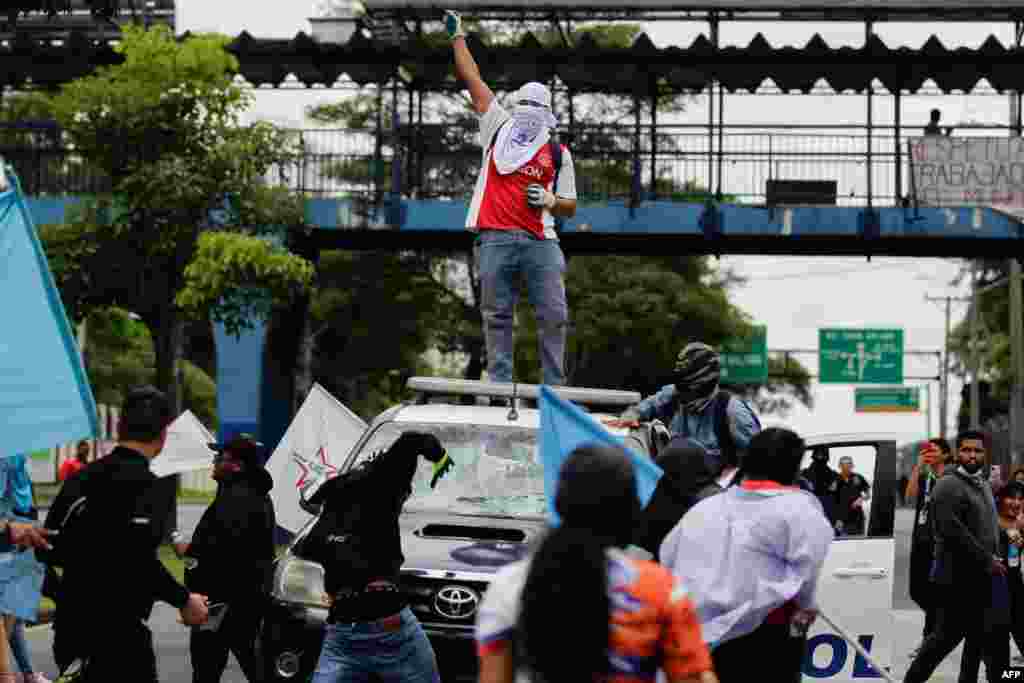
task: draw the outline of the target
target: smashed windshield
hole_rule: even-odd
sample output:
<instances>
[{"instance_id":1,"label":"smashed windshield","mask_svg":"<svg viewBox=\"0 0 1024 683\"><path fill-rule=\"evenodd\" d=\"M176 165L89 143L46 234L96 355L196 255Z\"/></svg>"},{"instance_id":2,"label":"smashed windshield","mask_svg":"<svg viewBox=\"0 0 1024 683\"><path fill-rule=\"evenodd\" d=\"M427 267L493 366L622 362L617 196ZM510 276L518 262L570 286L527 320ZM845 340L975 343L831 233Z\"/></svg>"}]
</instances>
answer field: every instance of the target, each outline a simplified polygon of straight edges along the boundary
<instances>
[{"instance_id":1,"label":"smashed windshield","mask_svg":"<svg viewBox=\"0 0 1024 683\"><path fill-rule=\"evenodd\" d=\"M543 517L546 513L543 471L537 448L537 430L529 428L464 424L387 422L378 427L360 451L355 462L357 466L378 452L385 450L405 431L420 431L436 435L454 461L454 467L433 490L429 486L432 475L432 464L421 457L412 484L412 494L405 507L409 511L444 511L461 514Z\"/></svg>"}]
</instances>

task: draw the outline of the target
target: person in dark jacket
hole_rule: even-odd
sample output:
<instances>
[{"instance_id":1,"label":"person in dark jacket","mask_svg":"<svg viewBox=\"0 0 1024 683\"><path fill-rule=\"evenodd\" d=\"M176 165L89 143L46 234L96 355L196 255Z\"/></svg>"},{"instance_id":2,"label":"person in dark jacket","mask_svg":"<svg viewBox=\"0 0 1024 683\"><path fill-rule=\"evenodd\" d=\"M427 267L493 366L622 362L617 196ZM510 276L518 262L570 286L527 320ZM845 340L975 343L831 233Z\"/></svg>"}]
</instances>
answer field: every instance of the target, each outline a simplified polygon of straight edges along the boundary
<instances>
[{"instance_id":1,"label":"person in dark jacket","mask_svg":"<svg viewBox=\"0 0 1024 683\"><path fill-rule=\"evenodd\" d=\"M830 524L835 526L836 520L836 508L838 497L839 473L829 466L829 454L826 448L819 447L814 449L811 456L812 461L810 466L801 471L800 477L810 484L810 491L817 497Z\"/></svg>"},{"instance_id":2,"label":"person in dark jacket","mask_svg":"<svg viewBox=\"0 0 1024 683\"><path fill-rule=\"evenodd\" d=\"M717 482L718 466L715 460L697 443L687 439L677 437L670 442L667 448L655 458L655 462L665 473L659 480L651 499L641 514L635 544L656 556L663 540L689 509L699 501L723 490Z\"/></svg>"},{"instance_id":3,"label":"person in dark jacket","mask_svg":"<svg viewBox=\"0 0 1024 683\"><path fill-rule=\"evenodd\" d=\"M864 505L870 498L871 486L863 476L853 471L854 465L852 457L844 454L840 459L840 469L836 502L836 529L839 534L845 536L864 536L866 529L866 515L864 511Z\"/></svg>"},{"instance_id":4,"label":"person in dark jacket","mask_svg":"<svg viewBox=\"0 0 1024 683\"><path fill-rule=\"evenodd\" d=\"M994 590L989 622L992 628L988 633L968 634L961 661L960 681L977 681L985 638L1007 642L1011 634L1019 650L1024 650L1024 613L1021 601L1024 596L1024 586L1020 567L1021 550L1024 540L1017 526L1017 520L1024 502L1024 485L1012 481L998 489L994 496L999 516L999 556L1008 569L1006 593L998 593Z\"/></svg>"},{"instance_id":5,"label":"person in dark jacket","mask_svg":"<svg viewBox=\"0 0 1024 683\"><path fill-rule=\"evenodd\" d=\"M935 486L931 504L935 539L935 559L933 569L933 581L938 587L935 630L927 637L905 675L904 683L923 683L968 634L989 632L988 619L992 602L993 584L1006 577L1007 568L999 556L999 530L993 497L982 470L987 455L985 434L968 429L956 438L957 468L947 470ZM1008 641L1001 644L995 639L985 638L982 646L988 680L995 683L1009 663Z\"/></svg>"},{"instance_id":6,"label":"person in dark jacket","mask_svg":"<svg viewBox=\"0 0 1024 683\"><path fill-rule=\"evenodd\" d=\"M147 386L128 391L121 409L119 427L120 441L109 455L92 463L64 484L48 515L47 527L59 527L72 505L84 498L84 511L71 532L65 525L54 544L64 567L53 647L55 659L62 672L76 660L86 661L83 679L89 683L122 680L137 683L155 683L158 678L151 633L146 623L157 599L179 608L183 623L196 626L207 621L207 598L180 585L158 558L157 551L163 539L154 508L153 486L157 479L150 469L150 460L162 452L172 414L164 393Z\"/></svg>"},{"instance_id":7,"label":"person in dark jacket","mask_svg":"<svg viewBox=\"0 0 1024 683\"><path fill-rule=\"evenodd\" d=\"M368 671L395 683L439 683L440 678L432 646L398 586L399 573L403 560L398 516L411 493L411 483L420 456L435 464L431 487L452 467L451 460L435 435L410 431L402 434L387 450L350 472L324 482L303 507L320 510L319 517L304 542L300 554L324 566L325 588L331 603L323 645L311 683L335 683L364 677Z\"/></svg>"},{"instance_id":8,"label":"person in dark jacket","mask_svg":"<svg viewBox=\"0 0 1024 683\"><path fill-rule=\"evenodd\" d=\"M947 440L936 438L924 443L919 454L919 462L914 465L906 490L906 498L914 498L916 507L911 540L909 579L909 596L926 613L921 642L935 629L935 592L930 574L934 556L934 542L931 507L931 500L935 486L953 455ZM920 645L911 654L912 659L919 649Z\"/></svg>"},{"instance_id":9,"label":"person in dark jacket","mask_svg":"<svg viewBox=\"0 0 1024 683\"><path fill-rule=\"evenodd\" d=\"M233 652L248 681L264 681L264 664L258 653L257 640L275 552L273 537L276 524L274 509L269 494L274 482L263 466L263 445L244 433L223 444L209 444L215 453L213 477L218 483L217 496L199 521L190 542L184 543L175 537L175 549L186 561L185 582L189 589L209 596L212 620L220 620L217 628L200 627L191 631L190 650L194 683L215 683L220 680L226 667L229 651Z\"/></svg>"}]
</instances>

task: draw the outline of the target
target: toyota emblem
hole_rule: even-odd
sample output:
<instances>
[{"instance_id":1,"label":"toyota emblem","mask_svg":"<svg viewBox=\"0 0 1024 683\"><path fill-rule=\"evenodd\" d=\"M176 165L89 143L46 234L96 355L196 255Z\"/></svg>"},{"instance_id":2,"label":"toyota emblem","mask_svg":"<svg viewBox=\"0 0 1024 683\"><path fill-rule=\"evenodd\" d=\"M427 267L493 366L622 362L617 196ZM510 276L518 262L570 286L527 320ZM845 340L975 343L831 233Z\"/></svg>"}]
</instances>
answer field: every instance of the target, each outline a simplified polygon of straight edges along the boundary
<instances>
[{"instance_id":1,"label":"toyota emblem","mask_svg":"<svg viewBox=\"0 0 1024 683\"><path fill-rule=\"evenodd\" d=\"M450 619L465 619L473 616L479 606L480 596L476 591L466 587L454 585L449 585L441 588L435 595L434 604L435 610L441 615Z\"/></svg>"}]
</instances>

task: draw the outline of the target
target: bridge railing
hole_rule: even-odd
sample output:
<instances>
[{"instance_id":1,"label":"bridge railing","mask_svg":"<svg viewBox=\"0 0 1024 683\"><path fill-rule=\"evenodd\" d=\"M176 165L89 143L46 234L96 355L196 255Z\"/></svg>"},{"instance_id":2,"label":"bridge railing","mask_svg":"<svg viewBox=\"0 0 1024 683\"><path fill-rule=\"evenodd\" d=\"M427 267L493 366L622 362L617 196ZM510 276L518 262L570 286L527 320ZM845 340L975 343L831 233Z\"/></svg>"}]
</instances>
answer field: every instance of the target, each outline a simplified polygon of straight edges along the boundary
<instances>
[{"instance_id":1,"label":"bridge railing","mask_svg":"<svg viewBox=\"0 0 1024 683\"><path fill-rule=\"evenodd\" d=\"M868 135L863 132L728 128L710 135L699 126L645 126L578 127L558 132L569 147L575 161L577 192L584 200L597 201L633 198L690 200L709 191L743 203L764 203L768 180L835 180L838 205L893 205L907 193L906 155L897 147L906 145L891 131ZM379 146L372 130L305 130L300 132L306 152L301 162L276 173L275 180L315 197L385 194L391 192L398 158L398 183L403 195L418 198L465 198L471 193L481 158L475 130L430 125L383 132Z\"/></svg>"},{"instance_id":2,"label":"bridge railing","mask_svg":"<svg viewBox=\"0 0 1024 683\"><path fill-rule=\"evenodd\" d=\"M716 192L729 201L756 204L765 203L768 180L808 180L836 182L836 204L847 206L892 206L909 193L905 138L920 133L919 127L898 132L891 127L877 129L870 135L862 128L729 126L711 131L699 125L579 126L558 133L568 145L575 161L577 191L582 201L651 200L697 201ZM373 205L396 189L405 197L468 199L481 161L476 129L432 124L377 132L373 130L296 130L305 151L299 162L272 170L267 180L319 198L356 197ZM0 146L0 154L15 166L29 195L84 194L109 190L109 180L89 166L72 151L60 147Z\"/></svg>"}]
</instances>

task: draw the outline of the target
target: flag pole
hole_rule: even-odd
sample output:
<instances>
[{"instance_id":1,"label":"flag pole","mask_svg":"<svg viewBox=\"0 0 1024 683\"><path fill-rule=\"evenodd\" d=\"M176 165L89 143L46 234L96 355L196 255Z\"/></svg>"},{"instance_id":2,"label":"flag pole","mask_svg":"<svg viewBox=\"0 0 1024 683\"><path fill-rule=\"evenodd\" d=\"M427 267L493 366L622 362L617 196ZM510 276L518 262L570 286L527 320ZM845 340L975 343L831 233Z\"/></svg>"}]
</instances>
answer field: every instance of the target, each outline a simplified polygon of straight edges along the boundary
<instances>
[{"instance_id":1,"label":"flag pole","mask_svg":"<svg viewBox=\"0 0 1024 683\"><path fill-rule=\"evenodd\" d=\"M857 639L853 637L828 617L828 615L818 606L818 614L833 630L854 647L858 654L864 658L874 669L879 674L889 683L897 683L887 670L878 664Z\"/></svg>"}]
</instances>

